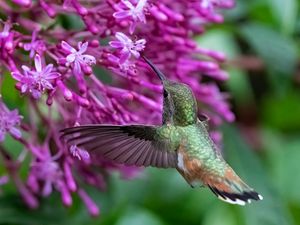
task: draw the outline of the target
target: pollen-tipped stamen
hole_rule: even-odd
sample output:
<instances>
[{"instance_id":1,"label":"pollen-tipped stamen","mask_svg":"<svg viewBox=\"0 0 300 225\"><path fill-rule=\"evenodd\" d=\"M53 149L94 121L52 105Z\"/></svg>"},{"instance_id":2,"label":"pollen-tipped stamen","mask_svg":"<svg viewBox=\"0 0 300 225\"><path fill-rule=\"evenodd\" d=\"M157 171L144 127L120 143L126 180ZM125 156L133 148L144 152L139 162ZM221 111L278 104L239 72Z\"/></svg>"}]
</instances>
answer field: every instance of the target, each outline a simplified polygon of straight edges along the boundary
<instances>
[{"instance_id":1,"label":"pollen-tipped stamen","mask_svg":"<svg viewBox=\"0 0 300 225\"><path fill-rule=\"evenodd\" d=\"M149 59L142 55L141 57L142 57L153 70L157 75L160 79L161 81L165 81L166 79L165 75L153 64L152 63Z\"/></svg>"}]
</instances>

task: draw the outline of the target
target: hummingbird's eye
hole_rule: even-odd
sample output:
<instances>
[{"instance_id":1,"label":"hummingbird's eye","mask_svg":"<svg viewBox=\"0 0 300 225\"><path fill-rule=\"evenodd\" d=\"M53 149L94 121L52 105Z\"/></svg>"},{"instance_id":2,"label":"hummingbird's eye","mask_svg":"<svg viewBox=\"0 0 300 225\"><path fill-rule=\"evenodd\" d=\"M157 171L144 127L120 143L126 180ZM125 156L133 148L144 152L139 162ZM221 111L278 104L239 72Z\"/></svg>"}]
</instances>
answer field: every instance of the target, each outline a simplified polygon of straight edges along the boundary
<instances>
[{"instance_id":1,"label":"hummingbird's eye","mask_svg":"<svg viewBox=\"0 0 300 225\"><path fill-rule=\"evenodd\" d=\"M168 97L168 93L165 89L163 92L163 94L164 98Z\"/></svg>"}]
</instances>

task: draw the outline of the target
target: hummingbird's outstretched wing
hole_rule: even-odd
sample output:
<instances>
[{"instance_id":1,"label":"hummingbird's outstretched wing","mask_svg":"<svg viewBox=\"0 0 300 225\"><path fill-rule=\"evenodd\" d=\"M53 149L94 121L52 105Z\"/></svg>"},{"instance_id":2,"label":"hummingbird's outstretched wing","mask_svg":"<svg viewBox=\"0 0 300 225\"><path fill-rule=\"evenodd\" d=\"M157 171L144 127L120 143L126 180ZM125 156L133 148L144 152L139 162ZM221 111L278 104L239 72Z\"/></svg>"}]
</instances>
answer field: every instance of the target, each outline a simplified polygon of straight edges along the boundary
<instances>
[{"instance_id":1,"label":"hummingbird's outstretched wing","mask_svg":"<svg viewBox=\"0 0 300 225\"><path fill-rule=\"evenodd\" d=\"M146 166L152 166L162 168L176 167L177 163L177 158L176 147L172 147L168 139L157 138L157 126L132 125L124 126L102 125L89 125L85 126L81 126L63 129L62 137L65 138L69 145L75 145L88 151L89 153L102 155L106 158L113 160L113 161L127 165Z\"/></svg>"}]
</instances>

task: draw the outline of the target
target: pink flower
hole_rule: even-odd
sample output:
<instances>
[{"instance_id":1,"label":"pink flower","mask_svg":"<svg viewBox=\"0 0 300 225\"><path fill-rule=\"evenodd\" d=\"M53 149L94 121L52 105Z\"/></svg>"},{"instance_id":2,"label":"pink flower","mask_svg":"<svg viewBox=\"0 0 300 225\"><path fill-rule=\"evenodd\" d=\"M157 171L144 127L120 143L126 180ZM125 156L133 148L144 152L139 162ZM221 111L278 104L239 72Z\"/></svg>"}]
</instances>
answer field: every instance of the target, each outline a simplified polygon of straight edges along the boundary
<instances>
[{"instance_id":1,"label":"pink flower","mask_svg":"<svg viewBox=\"0 0 300 225\"><path fill-rule=\"evenodd\" d=\"M26 51L30 51L30 58L33 58L36 52L39 54L43 54L43 53L46 49L46 48L45 44L43 40L37 40L37 32L35 29L32 34L32 36L31 43L28 43L24 44L24 48Z\"/></svg>"},{"instance_id":2,"label":"pink flower","mask_svg":"<svg viewBox=\"0 0 300 225\"><path fill-rule=\"evenodd\" d=\"M22 137L21 136L21 131L15 126L19 126L22 118L24 117L20 116L17 109L10 111L2 101L0 99L0 142L3 142L5 138L5 134L8 133L9 133L15 137L18 138Z\"/></svg>"},{"instance_id":3,"label":"pink flower","mask_svg":"<svg viewBox=\"0 0 300 225\"><path fill-rule=\"evenodd\" d=\"M121 9L120 10L120 11L114 13L113 16L117 19L123 19L130 18L133 20L129 23L131 23L129 30L129 31L131 35L134 31L138 21L145 23L144 24L146 23L146 19L144 13L144 9L146 5L147 1L148 0L139 0L135 7L129 0L121 0L122 3L128 8L127 10Z\"/></svg>"},{"instance_id":4,"label":"pink flower","mask_svg":"<svg viewBox=\"0 0 300 225\"><path fill-rule=\"evenodd\" d=\"M49 162L45 161L46 162L38 162L34 163L31 167L31 173L33 173L38 179L39 180L45 181L42 193L44 197L45 196L48 196L52 191L52 185L55 185L59 183L58 181L62 178L62 171L60 171L60 168L56 162L50 161Z\"/></svg>"},{"instance_id":5,"label":"pink flower","mask_svg":"<svg viewBox=\"0 0 300 225\"><path fill-rule=\"evenodd\" d=\"M119 32L117 32L115 36L118 40L119 41L113 41L109 42L110 46L117 49L121 49L120 65L121 64L123 64L126 60L130 58L131 54L138 58L140 57L140 53L139 52L143 50L145 48L146 40L144 39L140 39L136 41L133 41L127 36L123 33Z\"/></svg>"},{"instance_id":6,"label":"pink flower","mask_svg":"<svg viewBox=\"0 0 300 225\"><path fill-rule=\"evenodd\" d=\"M81 74L82 70L81 71L82 67L86 66L90 66L96 63L96 60L94 56L82 53L86 52L88 46L88 42L83 42L85 43L79 42L78 45L78 50L77 50L64 41L62 41L61 45L63 49L69 53L70 53L66 58L67 61L66 66L73 65L73 69L74 73L79 74Z\"/></svg>"},{"instance_id":7,"label":"pink flower","mask_svg":"<svg viewBox=\"0 0 300 225\"><path fill-rule=\"evenodd\" d=\"M46 90L50 90L54 89L53 84L52 86L51 81L59 77L61 75L57 72L52 71L53 69L53 64L50 64L43 68L42 66L41 57L38 55L36 55L34 60L35 64L35 70L31 70L27 66L23 65L22 68L24 72L25 73L21 74L17 72L12 72L12 74L13 78L17 80L19 82L20 86L21 93L30 92L35 99L39 99L40 98L42 93Z\"/></svg>"},{"instance_id":8,"label":"pink flower","mask_svg":"<svg viewBox=\"0 0 300 225\"><path fill-rule=\"evenodd\" d=\"M46 157L46 158L41 161L37 161L32 163L30 168L31 182L35 179L39 181L43 182L42 186L42 194L43 196L47 196L51 194L53 189L53 187L60 191L62 191L65 187L64 174L61 168L57 162L56 162L51 158ZM42 148L41 149L41 150L48 151L48 149Z\"/></svg>"},{"instance_id":9,"label":"pink flower","mask_svg":"<svg viewBox=\"0 0 300 225\"><path fill-rule=\"evenodd\" d=\"M129 71L131 70L132 71L136 70L136 67L134 63L129 60L125 60L122 64L121 62L121 58L118 57L112 54L109 54L108 56L108 60L113 63L118 65L121 72L125 73L125 74ZM114 67L111 67L112 70L114 70Z\"/></svg>"}]
</instances>

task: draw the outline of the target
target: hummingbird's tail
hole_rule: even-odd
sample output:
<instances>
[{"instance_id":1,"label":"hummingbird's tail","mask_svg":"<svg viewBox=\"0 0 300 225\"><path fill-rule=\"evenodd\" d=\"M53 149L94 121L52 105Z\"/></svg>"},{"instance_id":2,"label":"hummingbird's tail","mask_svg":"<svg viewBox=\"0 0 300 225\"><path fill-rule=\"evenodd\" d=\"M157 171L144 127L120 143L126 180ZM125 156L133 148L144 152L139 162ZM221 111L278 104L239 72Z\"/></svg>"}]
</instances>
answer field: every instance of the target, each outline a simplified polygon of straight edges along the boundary
<instances>
[{"instance_id":1,"label":"hummingbird's tail","mask_svg":"<svg viewBox=\"0 0 300 225\"><path fill-rule=\"evenodd\" d=\"M228 166L226 170L225 175L224 177L220 177L213 179L208 179L210 180L206 183L210 189L219 199L229 203L234 204L244 205L247 203L251 203L251 200L261 200L264 198L263 197L251 188L238 177L232 169Z\"/></svg>"},{"instance_id":2,"label":"hummingbird's tail","mask_svg":"<svg viewBox=\"0 0 300 225\"><path fill-rule=\"evenodd\" d=\"M244 182L241 179L234 171L226 162L222 160L218 160L217 166L208 165L196 158L190 159L179 147L178 154L178 161L177 170L192 187L201 186L205 186L209 187L212 192L221 200L233 204L244 205L251 202L251 200L261 200L264 198L251 188Z\"/></svg>"}]
</instances>

